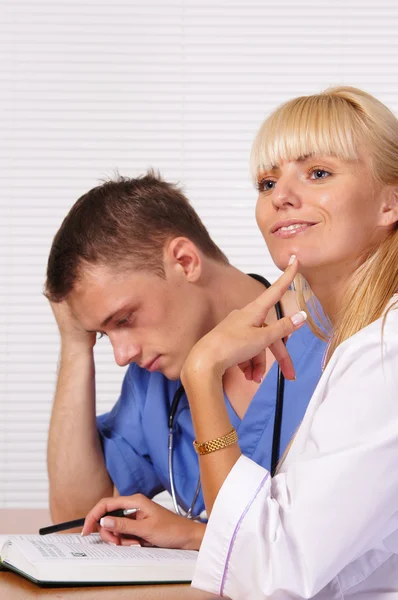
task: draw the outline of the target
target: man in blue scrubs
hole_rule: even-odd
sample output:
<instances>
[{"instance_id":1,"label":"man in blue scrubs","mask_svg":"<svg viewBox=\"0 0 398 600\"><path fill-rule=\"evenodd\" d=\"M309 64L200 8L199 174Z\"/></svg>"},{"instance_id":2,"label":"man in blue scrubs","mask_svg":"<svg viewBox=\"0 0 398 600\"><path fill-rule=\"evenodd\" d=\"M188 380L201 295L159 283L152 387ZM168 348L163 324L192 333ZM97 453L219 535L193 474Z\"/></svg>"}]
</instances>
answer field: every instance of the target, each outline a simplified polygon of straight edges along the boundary
<instances>
[{"instance_id":1,"label":"man in blue scrubs","mask_svg":"<svg viewBox=\"0 0 398 600\"><path fill-rule=\"evenodd\" d=\"M124 178L98 186L80 198L72 208L55 236L48 262L46 289L61 335L61 360L49 434L48 463L50 486L50 504L53 520L60 521L82 516L101 498L112 494L129 495L139 492L151 498L162 490L170 490L168 463L168 418L174 395L179 387L179 373L187 355L195 343L231 311L243 307L263 292L264 284L233 267L209 236L203 224L179 189L149 173L138 179ZM270 468L277 376L277 365L269 354L269 369L261 386L246 379L237 367L227 370L224 379L225 402L232 422L238 433L241 451L266 468ZM320 375L324 345L305 325L286 342L296 370L296 381L286 382L280 448L282 454L299 425ZM199 475L197 456L192 445L194 435L187 400L183 394L175 418L174 480L179 503L186 511L191 505ZM109 336L117 364L128 367L119 399L109 413L95 418L95 369L93 351L98 333ZM296 310L294 294L289 291L281 303L286 314L293 314ZM197 515L205 508L201 493L192 512Z\"/></svg>"}]
</instances>

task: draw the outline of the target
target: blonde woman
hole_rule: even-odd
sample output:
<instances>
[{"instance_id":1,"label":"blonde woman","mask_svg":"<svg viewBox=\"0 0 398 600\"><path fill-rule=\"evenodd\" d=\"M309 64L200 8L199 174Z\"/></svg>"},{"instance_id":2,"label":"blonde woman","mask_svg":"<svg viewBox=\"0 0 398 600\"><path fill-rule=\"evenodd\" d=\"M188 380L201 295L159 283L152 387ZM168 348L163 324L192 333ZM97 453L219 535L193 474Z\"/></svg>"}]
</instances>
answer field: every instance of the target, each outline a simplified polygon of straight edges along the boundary
<instances>
[{"instance_id":1,"label":"blonde woman","mask_svg":"<svg viewBox=\"0 0 398 600\"><path fill-rule=\"evenodd\" d=\"M234 312L194 346L184 366L182 376L192 412L205 501L210 520L202 543L194 586L239 600L315 598L319 600L355 599L384 600L398 597L398 142L398 121L380 101L359 90L347 87L331 89L322 94L294 99L276 110L262 126L253 145L253 173L259 188L256 219L275 262L285 273L273 287L244 309ZM300 317L266 328L261 327L268 311L294 278L303 290L320 304L326 320L321 334L330 340L323 373L301 425L274 479L266 470L242 455L226 411L222 389L222 374L229 366L239 364L247 376L260 381L265 367L263 357L264 346L300 327ZM278 341L271 347L286 370L292 368Z\"/></svg>"}]
</instances>

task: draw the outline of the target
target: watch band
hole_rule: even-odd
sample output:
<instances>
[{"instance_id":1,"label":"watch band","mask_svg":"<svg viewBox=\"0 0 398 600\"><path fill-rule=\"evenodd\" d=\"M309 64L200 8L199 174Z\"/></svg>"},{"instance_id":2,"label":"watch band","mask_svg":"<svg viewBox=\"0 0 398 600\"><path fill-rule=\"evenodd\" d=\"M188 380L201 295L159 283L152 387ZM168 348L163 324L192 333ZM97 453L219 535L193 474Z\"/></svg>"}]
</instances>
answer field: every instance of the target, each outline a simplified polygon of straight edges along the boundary
<instances>
[{"instance_id":1,"label":"watch band","mask_svg":"<svg viewBox=\"0 0 398 600\"><path fill-rule=\"evenodd\" d=\"M235 443L238 441L238 436L235 428L232 428L232 430L226 434L222 436L209 441L203 442L193 441L193 445L196 452L200 455L205 455L226 447Z\"/></svg>"}]
</instances>

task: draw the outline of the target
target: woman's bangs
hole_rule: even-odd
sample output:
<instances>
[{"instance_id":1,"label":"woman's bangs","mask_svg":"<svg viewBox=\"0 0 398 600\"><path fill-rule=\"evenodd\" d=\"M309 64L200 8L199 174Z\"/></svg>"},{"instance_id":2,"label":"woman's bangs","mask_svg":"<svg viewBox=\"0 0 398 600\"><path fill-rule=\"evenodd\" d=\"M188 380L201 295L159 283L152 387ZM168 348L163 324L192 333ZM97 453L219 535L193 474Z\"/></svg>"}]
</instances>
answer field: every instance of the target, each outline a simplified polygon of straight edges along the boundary
<instances>
[{"instance_id":1,"label":"woman's bangs","mask_svg":"<svg viewBox=\"0 0 398 600\"><path fill-rule=\"evenodd\" d=\"M358 133L362 127L354 110L341 98L322 95L298 98L282 106L267 119L260 129L254 141L251 158L251 168L253 179L257 180L259 175L276 167L283 161L293 161L313 154L320 155L332 155L344 160L357 160L358 156L357 150L359 138Z\"/></svg>"}]
</instances>

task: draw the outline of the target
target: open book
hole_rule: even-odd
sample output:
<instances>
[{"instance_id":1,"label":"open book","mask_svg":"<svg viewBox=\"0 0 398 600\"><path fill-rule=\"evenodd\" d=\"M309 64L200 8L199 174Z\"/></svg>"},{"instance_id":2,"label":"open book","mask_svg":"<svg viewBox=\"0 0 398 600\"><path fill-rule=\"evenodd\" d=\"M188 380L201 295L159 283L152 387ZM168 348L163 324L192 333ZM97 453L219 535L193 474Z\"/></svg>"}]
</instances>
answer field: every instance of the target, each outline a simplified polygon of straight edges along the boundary
<instances>
[{"instance_id":1,"label":"open book","mask_svg":"<svg viewBox=\"0 0 398 600\"><path fill-rule=\"evenodd\" d=\"M97 533L83 538L78 534L54 534L43 537L39 535L26 535L0 536L0 561L2 567L16 572L42 586L57 586L114 584L190 582L193 576L197 555L197 551L163 549L134 546L127 547L110 545L102 541Z\"/></svg>"}]
</instances>

